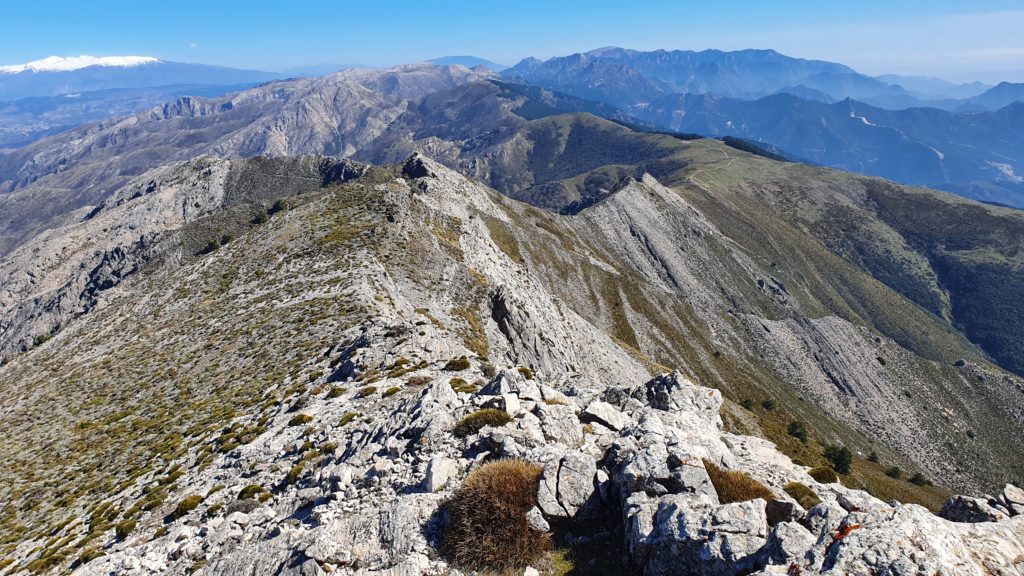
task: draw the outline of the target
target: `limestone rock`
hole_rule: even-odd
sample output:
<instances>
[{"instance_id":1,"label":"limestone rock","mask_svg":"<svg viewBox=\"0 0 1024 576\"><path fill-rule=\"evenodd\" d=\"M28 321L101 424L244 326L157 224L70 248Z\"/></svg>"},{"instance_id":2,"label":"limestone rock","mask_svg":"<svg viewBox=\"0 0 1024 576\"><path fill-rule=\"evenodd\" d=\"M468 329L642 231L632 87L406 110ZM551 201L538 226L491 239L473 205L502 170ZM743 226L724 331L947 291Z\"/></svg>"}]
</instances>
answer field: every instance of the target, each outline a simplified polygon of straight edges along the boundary
<instances>
[{"instance_id":1,"label":"limestone rock","mask_svg":"<svg viewBox=\"0 0 1024 576\"><path fill-rule=\"evenodd\" d=\"M611 430L616 431L623 429L630 424L630 420L628 416L618 410L609 403L598 400L589 403L580 416L580 419L585 422L597 422Z\"/></svg>"},{"instance_id":2,"label":"limestone rock","mask_svg":"<svg viewBox=\"0 0 1024 576\"><path fill-rule=\"evenodd\" d=\"M967 496L958 495L949 498L938 513L940 517L956 522L972 523L977 522L992 522L1004 519L1006 515L989 505L986 500Z\"/></svg>"}]
</instances>

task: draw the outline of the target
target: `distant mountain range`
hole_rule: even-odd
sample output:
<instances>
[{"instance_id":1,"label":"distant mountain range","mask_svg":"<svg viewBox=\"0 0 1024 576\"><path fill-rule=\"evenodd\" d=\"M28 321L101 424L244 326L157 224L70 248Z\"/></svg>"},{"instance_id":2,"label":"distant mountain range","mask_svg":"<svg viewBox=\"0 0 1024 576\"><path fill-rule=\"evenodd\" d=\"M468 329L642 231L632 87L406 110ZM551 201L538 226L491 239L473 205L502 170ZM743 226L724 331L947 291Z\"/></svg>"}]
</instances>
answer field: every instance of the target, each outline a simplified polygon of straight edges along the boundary
<instances>
[{"instance_id":1,"label":"distant mountain range","mask_svg":"<svg viewBox=\"0 0 1024 576\"><path fill-rule=\"evenodd\" d=\"M496 72L500 72L508 67L496 63L489 60L473 56L465 55L461 56L449 56L437 58L429 60L431 63L443 66L452 65L462 65L471 68L478 66L483 66Z\"/></svg>"},{"instance_id":2,"label":"distant mountain range","mask_svg":"<svg viewBox=\"0 0 1024 576\"><path fill-rule=\"evenodd\" d=\"M251 84L281 78L283 74L250 70L245 70L200 64L193 64L165 61L145 56L94 57L82 56L75 58L51 57L25 64L0 66L0 101L114 89L143 88L174 85L228 85Z\"/></svg>"},{"instance_id":3,"label":"distant mountain range","mask_svg":"<svg viewBox=\"0 0 1024 576\"><path fill-rule=\"evenodd\" d=\"M502 73L504 77L619 107L633 116L664 129L715 136L735 136L757 141L797 159L891 179L905 183L934 187L985 200L1024 208L1024 84L1004 83L986 90L981 84L957 85L931 79L911 79L915 91L858 73L840 64L786 57L772 50L639 52L615 47L546 60L526 59ZM918 98L973 94L970 98L923 101Z\"/></svg>"},{"instance_id":4,"label":"distant mountain range","mask_svg":"<svg viewBox=\"0 0 1024 576\"><path fill-rule=\"evenodd\" d=\"M782 92L829 103L851 98L882 108L934 107L951 110L966 106L973 110L992 110L1008 104L997 97L982 97L988 86L980 83L954 84L936 78L892 76L870 77L841 64L789 57L772 50L706 51L661 50L646 52L609 47L542 61L530 57L503 71L503 75L583 97L601 100L628 109L640 107L665 94L713 94L737 99L752 100Z\"/></svg>"}]
</instances>

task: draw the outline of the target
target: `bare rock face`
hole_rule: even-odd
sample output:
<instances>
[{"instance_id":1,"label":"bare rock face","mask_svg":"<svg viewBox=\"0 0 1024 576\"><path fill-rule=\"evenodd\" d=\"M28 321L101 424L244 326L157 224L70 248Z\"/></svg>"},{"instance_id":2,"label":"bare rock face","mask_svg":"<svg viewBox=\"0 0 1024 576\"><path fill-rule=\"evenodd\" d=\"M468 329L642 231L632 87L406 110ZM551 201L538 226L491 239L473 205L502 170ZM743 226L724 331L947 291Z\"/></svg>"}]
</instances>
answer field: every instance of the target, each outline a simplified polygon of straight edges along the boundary
<instances>
[{"instance_id":1,"label":"bare rock face","mask_svg":"<svg viewBox=\"0 0 1024 576\"><path fill-rule=\"evenodd\" d=\"M1007 515L993 507L984 499L958 495L950 498L937 514L941 517L954 522L974 523L979 522L991 522L1005 519Z\"/></svg>"}]
</instances>

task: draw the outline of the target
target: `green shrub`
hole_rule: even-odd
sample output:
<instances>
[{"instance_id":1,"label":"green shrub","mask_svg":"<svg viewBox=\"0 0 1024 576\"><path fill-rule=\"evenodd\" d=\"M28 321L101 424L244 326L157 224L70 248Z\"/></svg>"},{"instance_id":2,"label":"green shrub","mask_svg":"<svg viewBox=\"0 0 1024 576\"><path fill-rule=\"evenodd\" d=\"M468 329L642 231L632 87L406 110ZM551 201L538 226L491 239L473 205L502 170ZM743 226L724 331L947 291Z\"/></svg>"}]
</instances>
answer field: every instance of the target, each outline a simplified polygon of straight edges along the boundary
<instances>
[{"instance_id":1,"label":"green shrub","mask_svg":"<svg viewBox=\"0 0 1024 576\"><path fill-rule=\"evenodd\" d=\"M775 401L771 399L763 400L761 404L765 410L770 411L774 410L776 407Z\"/></svg>"},{"instance_id":2,"label":"green shrub","mask_svg":"<svg viewBox=\"0 0 1024 576\"><path fill-rule=\"evenodd\" d=\"M292 427L299 426L307 424L313 420L312 416L305 414L298 414L293 416L288 423L288 426Z\"/></svg>"},{"instance_id":3,"label":"green shrub","mask_svg":"<svg viewBox=\"0 0 1024 576\"><path fill-rule=\"evenodd\" d=\"M134 530L137 524L135 519L125 519L118 523L115 528L115 533L117 540L122 541L128 537Z\"/></svg>"},{"instance_id":4,"label":"green shrub","mask_svg":"<svg viewBox=\"0 0 1024 576\"><path fill-rule=\"evenodd\" d=\"M401 388L396 386L395 387L391 387L386 390L382 393L382 397L386 398L391 396L399 392Z\"/></svg>"},{"instance_id":5,"label":"green shrub","mask_svg":"<svg viewBox=\"0 0 1024 576\"><path fill-rule=\"evenodd\" d=\"M236 500L244 500L251 499L256 497L260 494L264 492L264 488L260 485L256 484L251 484L244 487L239 493Z\"/></svg>"},{"instance_id":6,"label":"green shrub","mask_svg":"<svg viewBox=\"0 0 1024 576\"><path fill-rule=\"evenodd\" d=\"M723 469L705 458L703 462L708 474L722 504L747 501L759 498L770 500L775 497L771 490L744 472Z\"/></svg>"},{"instance_id":7,"label":"green shrub","mask_svg":"<svg viewBox=\"0 0 1024 576\"><path fill-rule=\"evenodd\" d=\"M483 427L488 426L498 427L506 424L512 420L511 416L507 413L501 410L495 409L483 409L472 413L461 419L454 429L455 437L464 438L480 431Z\"/></svg>"},{"instance_id":8,"label":"green shrub","mask_svg":"<svg viewBox=\"0 0 1024 576\"><path fill-rule=\"evenodd\" d=\"M374 386L367 386L360 389L356 394L356 398L364 398L376 393L378 389Z\"/></svg>"},{"instance_id":9,"label":"green shrub","mask_svg":"<svg viewBox=\"0 0 1024 576\"><path fill-rule=\"evenodd\" d=\"M852 453L848 448L839 446L830 445L825 447L824 454L825 458L829 461L835 471L843 474L847 474L851 471L852 457Z\"/></svg>"},{"instance_id":10,"label":"green shrub","mask_svg":"<svg viewBox=\"0 0 1024 576\"><path fill-rule=\"evenodd\" d=\"M345 388L337 386L332 386L329 390L326 396L326 399L332 399L337 398L341 396L346 392Z\"/></svg>"},{"instance_id":11,"label":"green shrub","mask_svg":"<svg viewBox=\"0 0 1024 576\"><path fill-rule=\"evenodd\" d=\"M796 482L789 482L783 488L784 491L805 509L809 509L821 502L821 500L814 491L802 483Z\"/></svg>"},{"instance_id":12,"label":"green shrub","mask_svg":"<svg viewBox=\"0 0 1024 576\"><path fill-rule=\"evenodd\" d=\"M531 564L547 551L550 545L549 535L532 529L525 514L536 505L539 480L543 467L520 460L499 460L486 463L474 470L444 505L448 521L441 532L441 554L453 565L466 570L510 570Z\"/></svg>"},{"instance_id":13,"label":"green shrub","mask_svg":"<svg viewBox=\"0 0 1024 576\"><path fill-rule=\"evenodd\" d=\"M450 379L449 383L454 392L471 394L477 392L477 387L469 383L465 380L461 378L457 377Z\"/></svg>"},{"instance_id":14,"label":"green shrub","mask_svg":"<svg viewBox=\"0 0 1024 576\"><path fill-rule=\"evenodd\" d=\"M200 505L203 501L203 497L199 495L190 495L179 502L174 511L171 515L172 519L178 519L186 515Z\"/></svg>"},{"instance_id":15,"label":"green shrub","mask_svg":"<svg viewBox=\"0 0 1024 576\"><path fill-rule=\"evenodd\" d=\"M879 463L880 459L880 457L876 451L872 451L868 456L868 460L872 462L873 463Z\"/></svg>"},{"instance_id":16,"label":"green shrub","mask_svg":"<svg viewBox=\"0 0 1024 576\"><path fill-rule=\"evenodd\" d=\"M78 560L80 564L84 564L101 557L106 555L99 546L95 546L87 549L80 555ZM1 559L0 561L0 570L6 567ZM13 564L13 559L10 560Z\"/></svg>"},{"instance_id":17,"label":"green shrub","mask_svg":"<svg viewBox=\"0 0 1024 576\"><path fill-rule=\"evenodd\" d=\"M533 370L527 367L522 366L517 368L518 372L527 380L534 380L534 375Z\"/></svg>"},{"instance_id":18,"label":"green shrub","mask_svg":"<svg viewBox=\"0 0 1024 576\"><path fill-rule=\"evenodd\" d=\"M348 412L342 416L339 422L338 426L341 427L345 426L357 417L358 417L358 413L354 412Z\"/></svg>"},{"instance_id":19,"label":"green shrub","mask_svg":"<svg viewBox=\"0 0 1024 576\"><path fill-rule=\"evenodd\" d=\"M407 381L407 384L411 386L422 386L430 383L433 379L432 377L424 375L410 377Z\"/></svg>"},{"instance_id":20,"label":"green shrub","mask_svg":"<svg viewBox=\"0 0 1024 576\"><path fill-rule=\"evenodd\" d=\"M808 435L805 426L800 421L791 421L788 427L788 434L799 439L804 443L808 443Z\"/></svg>"},{"instance_id":21,"label":"green shrub","mask_svg":"<svg viewBox=\"0 0 1024 576\"><path fill-rule=\"evenodd\" d=\"M810 469L808 473L813 479L820 483L834 483L838 481L838 477L835 471L831 468L827 466L821 466Z\"/></svg>"},{"instance_id":22,"label":"green shrub","mask_svg":"<svg viewBox=\"0 0 1024 576\"><path fill-rule=\"evenodd\" d=\"M897 479L902 478L903 473L900 467L893 466L886 470L885 474L890 477Z\"/></svg>"},{"instance_id":23,"label":"green shrub","mask_svg":"<svg viewBox=\"0 0 1024 576\"><path fill-rule=\"evenodd\" d=\"M922 473L918 472L913 474L909 480L909 482L918 486L929 486L933 483L925 477Z\"/></svg>"},{"instance_id":24,"label":"green shrub","mask_svg":"<svg viewBox=\"0 0 1024 576\"><path fill-rule=\"evenodd\" d=\"M460 371L470 369L470 360L465 356L461 356L461 357L450 359L441 370L448 371Z\"/></svg>"},{"instance_id":25,"label":"green shrub","mask_svg":"<svg viewBox=\"0 0 1024 576\"><path fill-rule=\"evenodd\" d=\"M754 405L753 400L749 399L744 399L740 401L740 405L744 408L749 411L753 411Z\"/></svg>"},{"instance_id":26,"label":"green shrub","mask_svg":"<svg viewBox=\"0 0 1024 576\"><path fill-rule=\"evenodd\" d=\"M294 484L301 476L304 471L304 463L300 461L291 468L285 479L285 484Z\"/></svg>"}]
</instances>

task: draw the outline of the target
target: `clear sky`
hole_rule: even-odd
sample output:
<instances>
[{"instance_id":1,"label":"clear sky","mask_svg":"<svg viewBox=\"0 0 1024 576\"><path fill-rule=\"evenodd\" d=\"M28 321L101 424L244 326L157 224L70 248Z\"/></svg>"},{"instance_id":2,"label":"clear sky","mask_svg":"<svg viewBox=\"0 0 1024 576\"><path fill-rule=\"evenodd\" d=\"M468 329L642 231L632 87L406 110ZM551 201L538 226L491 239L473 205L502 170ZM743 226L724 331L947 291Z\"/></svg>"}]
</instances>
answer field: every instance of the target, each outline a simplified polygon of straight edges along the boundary
<instances>
[{"instance_id":1,"label":"clear sky","mask_svg":"<svg viewBox=\"0 0 1024 576\"><path fill-rule=\"evenodd\" d=\"M275 1L251 0L244 2L178 0L166 2L11 0L0 5L0 65L21 63L51 55L147 55L164 59L279 71L298 66L321 64L361 64L378 66L419 61L444 55L471 54L509 65L526 56L550 57L611 45L641 49L772 48L789 55L839 61L866 73L916 73L965 78L1024 80L1024 1L862 0L839 2L832 0L779 0L549 1L519 0L502 2L474 1Z\"/></svg>"}]
</instances>

